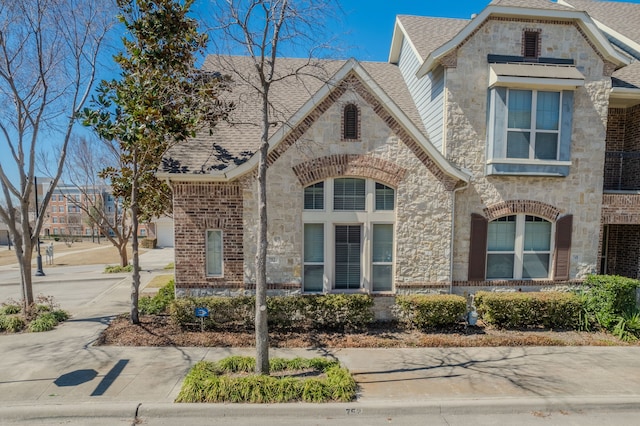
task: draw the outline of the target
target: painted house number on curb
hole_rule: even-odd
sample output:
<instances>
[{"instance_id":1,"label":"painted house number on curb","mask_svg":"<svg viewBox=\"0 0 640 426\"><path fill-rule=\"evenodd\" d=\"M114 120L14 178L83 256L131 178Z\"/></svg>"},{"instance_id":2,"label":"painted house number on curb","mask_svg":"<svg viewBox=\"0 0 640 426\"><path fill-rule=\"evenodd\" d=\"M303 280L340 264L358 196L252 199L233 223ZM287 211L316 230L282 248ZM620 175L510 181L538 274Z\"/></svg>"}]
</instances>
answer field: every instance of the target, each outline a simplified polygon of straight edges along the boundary
<instances>
[{"instance_id":1,"label":"painted house number on curb","mask_svg":"<svg viewBox=\"0 0 640 426\"><path fill-rule=\"evenodd\" d=\"M346 409L345 410L347 415L357 415L362 414L363 410L359 408L348 408Z\"/></svg>"}]
</instances>

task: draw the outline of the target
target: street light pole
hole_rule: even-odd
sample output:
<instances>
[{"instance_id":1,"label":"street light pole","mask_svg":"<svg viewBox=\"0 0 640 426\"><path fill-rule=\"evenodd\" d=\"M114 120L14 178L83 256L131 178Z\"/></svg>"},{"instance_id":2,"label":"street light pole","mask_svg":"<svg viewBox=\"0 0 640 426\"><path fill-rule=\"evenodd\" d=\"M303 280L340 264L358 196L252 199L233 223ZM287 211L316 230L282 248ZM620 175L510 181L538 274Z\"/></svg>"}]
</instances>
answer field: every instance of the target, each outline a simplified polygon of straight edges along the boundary
<instances>
[{"instance_id":1,"label":"street light pole","mask_svg":"<svg viewBox=\"0 0 640 426\"><path fill-rule=\"evenodd\" d=\"M42 260L40 246L40 238L38 232L37 239L37 269L34 276L45 276L42 267ZM38 194L37 177L34 175L35 195L36 223L39 217L38 200Z\"/></svg>"}]
</instances>

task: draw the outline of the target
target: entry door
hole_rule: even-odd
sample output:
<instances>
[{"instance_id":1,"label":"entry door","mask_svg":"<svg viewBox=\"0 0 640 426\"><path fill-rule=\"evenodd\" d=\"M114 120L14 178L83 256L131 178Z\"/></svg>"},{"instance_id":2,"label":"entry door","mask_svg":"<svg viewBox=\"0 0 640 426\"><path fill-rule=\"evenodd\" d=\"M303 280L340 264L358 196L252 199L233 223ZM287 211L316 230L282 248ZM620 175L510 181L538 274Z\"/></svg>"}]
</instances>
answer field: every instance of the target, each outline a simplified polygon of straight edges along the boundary
<instances>
[{"instance_id":1,"label":"entry door","mask_svg":"<svg viewBox=\"0 0 640 426\"><path fill-rule=\"evenodd\" d=\"M362 225L336 225L335 230L335 289L358 289L361 285L361 269L362 247L361 236L362 238Z\"/></svg>"}]
</instances>

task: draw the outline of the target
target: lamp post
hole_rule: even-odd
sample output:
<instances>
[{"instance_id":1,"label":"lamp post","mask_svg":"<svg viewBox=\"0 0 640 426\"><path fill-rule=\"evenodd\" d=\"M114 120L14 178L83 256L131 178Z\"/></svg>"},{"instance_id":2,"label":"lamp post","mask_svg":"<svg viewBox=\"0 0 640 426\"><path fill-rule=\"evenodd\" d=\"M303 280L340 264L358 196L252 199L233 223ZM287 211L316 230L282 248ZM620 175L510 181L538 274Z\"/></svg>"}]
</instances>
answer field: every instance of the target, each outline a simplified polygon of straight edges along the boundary
<instances>
[{"instance_id":1,"label":"lamp post","mask_svg":"<svg viewBox=\"0 0 640 426\"><path fill-rule=\"evenodd\" d=\"M37 238L37 269L34 276L45 276L42 267L42 260L40 247L40 243L39 232ZM36 223L39 217L38 200L38 194L37 177L34 175L35 195L36 221Z\"/></svg>"}]
</instances>

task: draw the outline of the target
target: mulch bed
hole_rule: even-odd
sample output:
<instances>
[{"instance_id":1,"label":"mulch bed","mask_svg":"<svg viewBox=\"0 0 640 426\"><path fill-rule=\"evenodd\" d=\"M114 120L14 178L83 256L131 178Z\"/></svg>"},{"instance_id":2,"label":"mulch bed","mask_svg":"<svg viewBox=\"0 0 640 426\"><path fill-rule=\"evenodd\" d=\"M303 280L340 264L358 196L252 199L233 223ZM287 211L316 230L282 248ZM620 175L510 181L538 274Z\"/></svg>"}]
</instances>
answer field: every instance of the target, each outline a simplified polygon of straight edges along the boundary
<instances>
[{"instance_id":1,"label":"mulch bed","mask_svg":"<svg viewBox=\"0 0 640 426\"><path fill-rule=\"evenodd\" d=\"M556 331L541 329L511 330L502 330L487 326L480 321L477 326L466 326L462 324L450 329L429 331L407 330L400 328L393 324L376 324L365 331L343 332L332 332L312 330L302 331L275 331L270 333L270 348L376 348L399 347L486 347L509 346L605 346L628 345L611 335L603 332ZM215 331L184 330L172 323L168 316L158 315L156 316L141 316L141 325L132 325L127 316L116 317L98 339L98 345L139 346L227 347L251 347L255 345L255 337L252 330L234 329Z\"/></svg>"}]
</instances>

